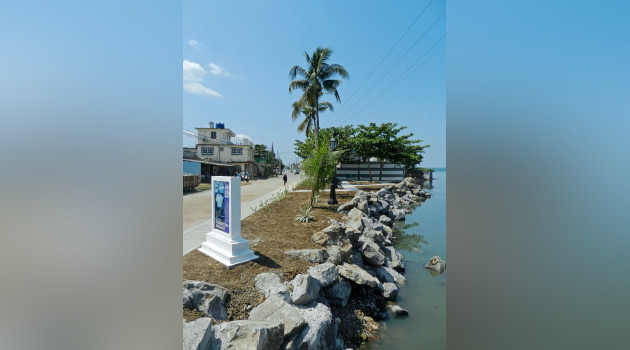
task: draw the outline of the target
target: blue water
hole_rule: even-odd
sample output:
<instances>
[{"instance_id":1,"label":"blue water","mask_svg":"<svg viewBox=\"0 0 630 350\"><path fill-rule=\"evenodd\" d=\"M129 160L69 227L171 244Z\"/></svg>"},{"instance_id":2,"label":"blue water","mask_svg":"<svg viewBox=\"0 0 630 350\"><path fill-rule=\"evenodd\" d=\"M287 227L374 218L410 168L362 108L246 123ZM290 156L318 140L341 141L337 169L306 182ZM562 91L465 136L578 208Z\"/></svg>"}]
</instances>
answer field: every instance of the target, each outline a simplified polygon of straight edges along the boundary
<instances>
[{"instance_id":1,"label":"blue water","mask_svg":"<svg viewBox=\"0 0 630 350\"><path fill-rule=\"evenodd\" d=\"M446 270L440 275L423 267L435 255L440 255L446 262L446 169L435 169L432 189L427 189L433 197L413 209L412 213L407 216L405 221L401 228L403 232L394 243L395 248L405 257L407 284L400 289L398 296L398 304L409 311L409 317L402 319L389 319L384 324L382 336L378 343L373 343L370 349L446 349Z\"/></svg>"}]
</instances>

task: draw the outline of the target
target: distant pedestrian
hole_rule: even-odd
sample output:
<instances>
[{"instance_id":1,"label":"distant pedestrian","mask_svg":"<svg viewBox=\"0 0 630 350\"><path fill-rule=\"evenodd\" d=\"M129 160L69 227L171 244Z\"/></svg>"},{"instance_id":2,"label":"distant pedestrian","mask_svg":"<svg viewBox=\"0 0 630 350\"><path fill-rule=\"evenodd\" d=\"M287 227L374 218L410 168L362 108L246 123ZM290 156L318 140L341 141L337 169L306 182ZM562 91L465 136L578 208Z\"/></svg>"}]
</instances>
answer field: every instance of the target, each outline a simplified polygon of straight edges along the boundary
<instances>
[{"instance_id":1,"label":"distant pedestrian","mask_svg":"<svg viewBox=\"0 0 630 350\"><path fill-rule=\"evenodd\" d=\"M284 185L286 186L287 180L287 176L286 171L283 176Z\"/></svg>"},{"instance_id":2,"label":"distant pedestrian","mask_svg":"<svg viewBox=\"0 0 630 350\"><path fill-rule=\"evenodd\" d=\"M246 171L245 175L245 179L247 184L249 181L249 175Z\"/></svg>"}]
</instances>

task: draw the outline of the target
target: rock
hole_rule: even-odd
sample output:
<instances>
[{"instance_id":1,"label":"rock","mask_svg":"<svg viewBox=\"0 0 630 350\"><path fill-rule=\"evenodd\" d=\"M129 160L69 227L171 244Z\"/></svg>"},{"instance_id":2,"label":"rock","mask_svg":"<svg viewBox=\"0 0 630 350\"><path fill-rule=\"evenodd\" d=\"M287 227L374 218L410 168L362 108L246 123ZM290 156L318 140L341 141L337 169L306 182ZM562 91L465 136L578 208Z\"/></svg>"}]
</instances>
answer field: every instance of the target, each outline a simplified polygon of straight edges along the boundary
<instances>
[{"instance_id":1,"label":"rock","mask_svg":"<svg viewBox=\"0 0 630 350\"><path fill-rule=\"evenodd\" d=\"M392 313L394 317L401 317L408 316L408 311L404 309L397 305L389 305L388 307L389 309Z\"/></svg>"},{"instance_id":2,"label":"rock","mask_svg":"<svg viewBox=\"0 0 630 350\"><path fill-rule=\"evenodd\" d=\"M346 307L351 291L351 284L347 280L343 279L328 287L323 289L323 293L331 304L342 307Z\"/></svg>"},{"instance_id":3,"label":"rock","mask_svg":"<svg viewBox=\"0 0 630 350\"><path fill-rule=\"evenodd\" d=\"M211 345L212 350L222 350L255 349L260 350L275 349L279 349L283 342L284 336L284 328L283 324L248 320L238 320L236 321L224 322L213 327L213 335Z\"/></svg>"},{"instance_id":4,"label":"rock","mask_svg":"<svg viewBox=\"0 0 630 350\"><path fill-rule=\"evenodd\" d=\"M400 288L406 284L406 278L395 270L393 268L381 266L370 270L370 272L373 272L373 275L377 277L378 280L384 283L389 282L395 282Z\"/></svg>"},{"instance_id":5,"label":"rock","mask_svg":"<svg viewBox=\"0 0 630 350\"><path fill-rule=\"evenodd\" d=\"M365 213L360 210L356 208L353 209L348 212L348 217L350 218L357 217L365 217L366 215Z\"/></svg>"},{"instance_id":6,"label":"rock","mask_svg":"<svg viewBox=\"0 0 630 350\"><path fill-rule=\"evenodd\" d=\"M393 224L393 220L387 216L385 215L381 215L379 218L379 222L386 226L387 226L391 227Z\"/></svg>"},{"instance_id":7,"label":"rock","mask_svg":"<svg viewBox=\"0 0 630 350\"><path fill-rule=\"evenodd\" d=\"M346 223L346 232L351 231L357 231L360 233L363 229L364 226L361 215L357 215L350 217L350 218Z\"/></svg>"},{"instance_id":8,"label":"rock","mask_svg":"<svg viewBox=\"0 0 630 350\"><path fill-rule=\"evenodd\" d=\"M311 239L314 243L319 245L321 246L325 246L328 242L328 234L323 231L317 231L311 238Z\"/></svg>"},{"instance_id":9,"label":"rock","mask_svg":"<svg viewBox=\"0 0 630 350\"><path fill-rule=\"evenodd\" d=\"M274 323L280 323L284 325L284 337L285 339L301 331L306 325L306 321L301 315L297 307L289 304L282 299L276 296L271 296L258 306L252 309L249 315L249 320L258 321L264 321Z\"/></svg>"},{"instance_id":10,"label":"rock","mask_svg":"<svg viewBox=\"0 0 630 350\"><path fill-rule=\"evenodd\" d=\"M334 245L339 243L340 239L342 239L345 231L345 227L338 225L330 225L324 229L315 233L311 239L313 242L322 246L329 245Z\"/></svg>"},{"instance_id":11,"label":"rock","mask_svg":"<svg viewBox=\"0 0 630 350\"><path fill-rule=\"evenodd\" d=\"M391 206L390 205L388 201L382 199L378 201L380 202L379 203L381 208L380 212L382 213L387 212L389 211Z\"/></svg>"},{"instance_id":12,"label":"rock","mask_svg":"<svg viewBox=\"0 0 630 350\"><path fill-rule=\"evenodd\" d=\"M370 241L375 243L380 246L383 242L384 238L382 232L371 229L369 229L364 231L363 235L359 239L360 242Z\"/></svg>"},{"instance_id":13,"label":"rock","mask_svg":"<svg viewBox=\"0 0 630 350\"><path fill-rule=\"evenodd\" d=\"M191 322L183 321L183 350L202 350L209 349L211 341L213 336L212 319L203 317Z\"/></svg>"},{"instance_id":14,"label":"rock","mask_svg":"<svg viewBox=\"0 0 630 350\"><path fill-rule=\"evenodd\" d=\"M308 262L315 263L320 263L325 260L324 251L320 249L304 249L302 250L290 250L285 252L286 255L297 257Z\"/></svg>"},{"instance_id":15,"label":"rock","mask_svg":"<svg viewBox=\"0 0 630 350\"><path fill-rule=\"evenodd\" d=\"M383 228L383 235L388 238L393 236L393 230L390 226L384 225Z\"/></svg>"},{"instance_id":16,"label":"rock","mask_svg":"<svg viewBox=\"0 0 630 350\"><path fill-rule=\"evenodd\" d=\"M398 292L399 289L395 283L387 282L383 284L383 296L388 300L396 300Z\"/></svg>"},{"instance_id":17,"label":"rock","mask_svg":"<svg viewBox=\"0 0 630 350\"><path fill-rule=\"evenodd\" d=\"M365 262L373 266L379 266L383 265L385 261L385 257L383 253L380 249L378 245L372 241L366 239L361 247L361 252Z\"/></svg>"},{"instance_id":18,"label":"rock","mask_svg":"<svg viewBox=\"0 0 630 350\"><path fill-rule=\"evenodd\" d=\"M202 312L203 314L216 320L226 320L228 316L225 305L228 293L226 289L220 286L200 281L187 280L183 282L183 305L192 310L196 310Z\"/></svg>"},{"instance_id":19,"label":"rock","mask_svg":"<svg viewBox=\"0 0 630 350\"><path fill-rule=\"evenodd\" d=\"M328 247L327 251L328 257L326 261L326 262L331 263L337 265L341 263L348 255L348 254L347 250L343 250L341 247L334 245L329 247Z\"/></svg>"},{"instance_id":20,"label":"rock","mask_svg":"<svg viewBox=\"0 0 630 350\"><path fill-rule=\"evenodd\" d=\"M381 289L382 285L379 280L375 277L369 274L368 272L356 265L344 263L338 267L340 275L345 278L357 284L367 286L373 288Z\"/></svg>"},{"instance_id":21,"label":"rock","mask_svg":"<svg viewBox=\"0 0 630 350\"><path fill-rule=\"evenodd\" d=\"M274 273L260 273L255 278L255 286L257 290L267 297L274 295L278 296L288 303L291 300L288 289L285 285L280 282L280 278Z\"/></svg>"},{"instance_id":22,"label":"rock","mask_svg":"<svg viewBox=\"0 0 630 350\"><path fill-rule=\"evenodd\" d=\"M403 256L393 247L384 247L383 251L384 251L386 259L386 266L390 267L400 272L405 272L405 265Z\"/></svg>"},{"instance_id":23,"label":"rock","mask_svg":"<svg viewBox=\"0 0 630 350\"><path fill-rule=\"evenodd\" d=\"M331 263L325 263L309 267L307 273L312 277L318 280L323 288L328 286L335 282L339 280L339 274L337 266Z\"/></svg>"},{"instance_id":24,"label":"rock","mask_svg":"<svg viewBox=\"0 0 630 350\"><path fill-rule=\"evenodd\" d=\"M312 301L317 299L321 287L321 283L316 279L307 274L299 274L290 282L293 287L293 292L291 293L291 297L294 304L298 305L302 305L310 303Z\"/></svg>"},{"instance_id":25,"label":"rock","mask_svg":"<svg viewBox=\"0 0 630 350\"><path fill-rule=\"evenodd\" d=\"M317 303L314 307L309 308L303 307L299 308L301 314L305 319L308 324L306 328L299 334L285 344L284 349L322 349L335 349L337 334L337 325L333 318L330 308L321 303Z\"/></svg>"},{"instance_id":26,"label":"rock","mask_svg":"<svg viewBox=\"0 0 630 350\"><path fill-rule=\"evenodd\" d=\"M364 200L362 200L358 202L355 209L357 209L365 214L369 213L368 212L368 205L369 207L368 201Z\"/></svg>"},{"instance_id":27,"label":"rock","mask_svg":"<svg viewBox=\"0 0 630 350\"><path fill-rule=\"evenodd\" d=\"M404 220L405 220L406 211L403 209L392 209L393 220L397 221Z\"/></svg>"},{"instance_id":28,"label":"rock","mask_svg":"<svg viewBox=\"0 0 630 350\"><path fill-rule=\"evenodd\" d=\"M346 259L346 262L356 265L362 268L364 267L363 258L361 253L357 251L353 252L352 252L350 256Z\"/></svg>"},{"instance_id":29,"label":"rock","mask_svg":"<svg viewBox=\"0 0 630 350\"><path fill-rule=\"evenodd\" d=\"M339 206L337 209L338 212L350 211L351 209L355 208L359 200L358 198L351 199L351 200L340 205Z\"/></svg>"},{"instance_id":30,"label":"rock","mask_svg":"<svg viewBox=\"0 0 630 350\"><path fill-rule=\"evenodd\" d=\"M433 256L430 260L425 267L440 272L440 273L446 269L446 262L441 259L441 257L437 256Z\"/></svg>"}]
</instances>

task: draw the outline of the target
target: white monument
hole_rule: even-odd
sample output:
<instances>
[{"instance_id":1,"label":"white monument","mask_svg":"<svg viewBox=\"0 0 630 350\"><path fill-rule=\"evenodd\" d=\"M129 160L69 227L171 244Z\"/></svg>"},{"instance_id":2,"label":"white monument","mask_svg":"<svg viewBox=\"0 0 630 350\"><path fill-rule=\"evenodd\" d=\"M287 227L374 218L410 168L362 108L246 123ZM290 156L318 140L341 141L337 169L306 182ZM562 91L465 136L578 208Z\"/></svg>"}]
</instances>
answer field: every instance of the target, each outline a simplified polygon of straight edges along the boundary
<instances>
[{"instance_id":1,"label":"white monument","mask_svg":"<svg viewBox=\"0 0 630 350\"><path fill-rule=\"evenodd\" d=\"M200 251L229 267L258 258L253 251L249 249L249 241L241 238L241 211L240 178L227 176L213 176L211 181L212 201L211 220L212 218L212 230L206 234L206 242L202 243Z\"/></svg>"}]
</instances>

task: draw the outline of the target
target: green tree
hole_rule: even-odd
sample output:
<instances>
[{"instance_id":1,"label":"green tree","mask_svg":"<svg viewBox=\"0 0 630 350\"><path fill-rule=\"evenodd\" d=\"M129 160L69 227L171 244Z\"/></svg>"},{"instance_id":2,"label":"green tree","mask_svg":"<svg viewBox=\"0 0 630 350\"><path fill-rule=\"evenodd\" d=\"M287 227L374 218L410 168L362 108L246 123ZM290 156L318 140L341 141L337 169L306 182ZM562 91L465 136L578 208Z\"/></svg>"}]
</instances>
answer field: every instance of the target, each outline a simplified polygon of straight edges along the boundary
<instances>
[{"instance_id":1,"label":"green tree","mask_svg":"<svg viewBox=\"0 0 630 350\"><path fill-rule=\"evenodd\" d=\"M351 152L353 149L353 139L357 129L351 125L343 126L320 129L319 138L320 143L329 144L329 141L332 137L334 129L335 137L338 142L337 149L344 150ZM295 146L295 154L301 158L304 159L308 158L311 154L311 150L315 148L316 144L314 133L312 133L304 140L306 141L295 140L294 144ZM349 155L349 153L347 152L343 155Z\"/></svg>"},{"instance_id":2,"label":"green tree","mask_svg":"<svg viewBox=\"0 0 630 350\"><path fill-rule=\"evenodd\" d=\"M295 102L291 105L293 106L292 119L294 122L300 114L304 114L304 120L300 124L297 129L299 133L305 132L306 137L310 136L314 128L314 125L319 125L316 122L316 114L315 110L311 107L302 105L298 102ZM328 109L334 111L333 105L329 102L325 101L319 103L319 108L318 110L322 112Z\"/></svg>"},{"instance_id":3,"label":"green tree","mask_svg":"<svg viewBox=\"0 0 630 350\"><path fill-rule=\"evenodd\" d=\"M314 120L306 123L312 123L315 133L315 139L318 147L319 145L319 114L320 98L325 92L334 95L337 101L341 102L337 88L342 81L334 78L338 76L342 78L348 79L349 75L345 68L338 64L331 64L326 63L334 51L329 48L317 47L310 56L307 52L304 53L308 65L306 69L296 65L289 71L289 76L292 81L289 86L289 93L296 89L304 92L293 107L293 111L297 110L301 111L305 108L311 108L314 112ZM297 117L294 113L292 116L294 121Z\"/></svg>"},{"instance_id":4,"label":"green tree","mask_svg":"<svg viewBox=\"0 0 630 350\"><path fill-rule=\"evenodd\" d=\"M306 186L311 187L311 195L309 201L311 207L314 203L315 196L331 181L336 165L344 152L343 150L331 151L328 146L328 145L322 142L318 147L311 150L311 155L303 163L303 170L306 177L305 182Z\"/></svg>"}]
</instances>

